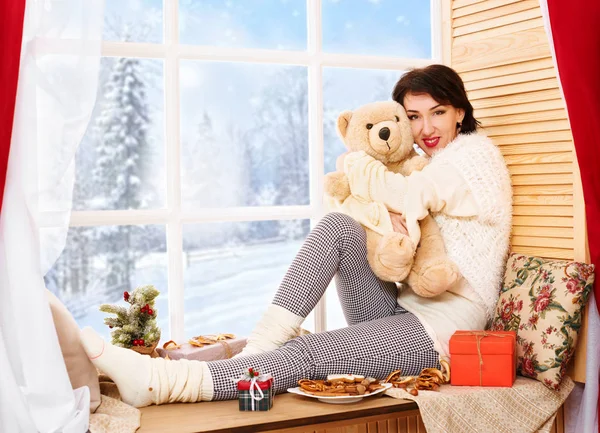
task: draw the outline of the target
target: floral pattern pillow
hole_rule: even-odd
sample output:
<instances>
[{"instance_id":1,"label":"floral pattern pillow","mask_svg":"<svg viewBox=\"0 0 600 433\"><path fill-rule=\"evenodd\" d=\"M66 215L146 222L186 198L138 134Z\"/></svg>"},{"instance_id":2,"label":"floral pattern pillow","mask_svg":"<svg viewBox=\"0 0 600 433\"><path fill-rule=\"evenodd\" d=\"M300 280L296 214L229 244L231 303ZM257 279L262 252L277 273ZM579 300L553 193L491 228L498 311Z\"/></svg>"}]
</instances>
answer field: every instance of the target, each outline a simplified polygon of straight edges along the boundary
<instances>
[{"instance_id":1,"label":"floral pattern pillow","mask_svg":"<svg viewBox=\"0 0 600 433\"><path fill-rule=\"evenodd\" d=\"M544 259L513 254L509 258L503 284L492 324L491 330L513 330L517 332L517 374L539 380L551 389L558 389L575 349L582 318L582 312L591 292L594 280L594 266L583 263Z\"/></svg>"}]
</instances>

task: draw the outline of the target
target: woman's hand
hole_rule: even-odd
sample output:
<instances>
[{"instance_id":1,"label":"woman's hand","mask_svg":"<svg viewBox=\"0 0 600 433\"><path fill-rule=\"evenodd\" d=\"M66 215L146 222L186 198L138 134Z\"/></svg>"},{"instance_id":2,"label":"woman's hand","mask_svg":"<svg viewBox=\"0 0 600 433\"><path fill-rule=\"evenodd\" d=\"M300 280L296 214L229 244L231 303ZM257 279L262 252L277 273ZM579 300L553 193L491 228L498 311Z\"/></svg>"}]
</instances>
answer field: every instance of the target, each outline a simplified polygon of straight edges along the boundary
<instances>
[{"instance_id":1,"label":"woman's hand","mask_svg":"<svg viewBox=\"0 0 600 433\"><path fill-rule=\"evenodd\" d=\"M405 217L401 214L390 212L389 212L394 232L398 232L403 234L408 235L408 234Z\"/></svg>"}]
</instances>

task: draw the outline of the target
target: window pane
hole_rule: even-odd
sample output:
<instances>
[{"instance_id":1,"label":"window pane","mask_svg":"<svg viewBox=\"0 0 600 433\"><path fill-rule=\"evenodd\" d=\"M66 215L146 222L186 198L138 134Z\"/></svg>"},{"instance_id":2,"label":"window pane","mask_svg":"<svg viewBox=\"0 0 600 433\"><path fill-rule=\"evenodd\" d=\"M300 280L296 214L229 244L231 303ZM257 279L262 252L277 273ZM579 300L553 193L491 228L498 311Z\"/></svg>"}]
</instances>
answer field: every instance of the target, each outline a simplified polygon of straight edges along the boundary
<instances>
[{"instance_id":1,"label":"window pane","mask_svg":"<svg viewBox=\"0 0 600 433\"><path fill-rule=\"evenodd\" d=\"M233 333L240 336L249 334L271 301L284 275L309 231L309 220L281 220L277 221L262 221L200 224L184 226L184 237L185 267L184 273L185 289L185 332L187 337L213 333Z\"/></svg>"},{"instance_id":2,"label":"window pane","mask_svg":"<svg viewBox=\"0 0 600 433\"><path fill-rule=\"evenodd\" d=\"M115 303L123 301L123 291L130 291L139 286L152 284L161 292L155 302L158 313L157 325L163 330L163 336L168 336L167 271L166 240L164 226L148 225L146 226L120 226L74 227L69 230L65 249L45 278L46 287L58 296L71 312L80 327L91 326L98 331L110 341L110 331L103 321L107 314L98 310L99 305L103 303Z\"/></svg>"},{"instance_id":3,"label":"window pane","mask_svg":"<svg viewBox=\"0 0 600 433\"><path fill-rule=\"evenodd\" d=\"M303 205L309 202L307 71L305 67L188 61L181 63L181 81L182 205L184 209L241 206Z\"/></svg>"},{"instance_id":4,"label":"window pane","mask_svg":"<svg viewBox=\"0 0 600 433\"><path fill-rule=\"evenodd\" d=\"M390 56L417 58L431 58L431 40L430 1L396 0L392 1L376 0L322 0L323 29L323 50L327 52Z\"/></svg>"},{"instance_id":5,"label":"window pane","mask_svg":"<svg viewBox=\"0 0 600 433\"><path fill-rule=\"evenodd\" d=\"M110 41L145 42L158 43L162 43L163 39L163 0L105 0L105 21L103 31L103 39Z\"/></svg>"},{"instance_id":6,"label":"window pane","mask_svg":"<svg viewBox=\"0 0 600 433\"><path fill-rule=\"evenodd\" d=\"M78 151L76 159L76 180L72 207L77 210L99 209L104 210L157 208L163 205L165 192L164 169L164 138L163 61L128 58L103 58L101 65L99 92L90 123Z\"/></svg>"},{"instance_id":7,"label":"window pane","mask_svg":"<svg viewBox=\"0 0 600 433\"><path fill-rule=\"evenodd\" d=\"M352 110L367 103L384 100L390 100L393 87L401 75L402 71L365 70L336 68L324 68L323 76L324 80L324 141L325 163L325 173L335 171L336 157L347 150L337 133L336 128L338 115L345 110Z\"/></svg>"},{"instance_id":8,"label":"window pane","mask_svg":"<svg viewBox=\"0 0 600 433\"><path fill-rule=\"evenodd\" d=\"M179 0L179 14L180 41L185 44L206 45L228 47L293 50L306 50L307 39L306 1L295 0Z\"/></svg>"},{"instance_id":9,"label":"window pane","mask_svg":"<svg viewBox=\"0 0 600 433\"><path fill-rule=\"evenodd\" d=\"M326 316L327 330L332 330L342 328L348 326L345 318L343 312L335 284L336 283L332 281L326 292Z\"/></svg>"}]
</instances>

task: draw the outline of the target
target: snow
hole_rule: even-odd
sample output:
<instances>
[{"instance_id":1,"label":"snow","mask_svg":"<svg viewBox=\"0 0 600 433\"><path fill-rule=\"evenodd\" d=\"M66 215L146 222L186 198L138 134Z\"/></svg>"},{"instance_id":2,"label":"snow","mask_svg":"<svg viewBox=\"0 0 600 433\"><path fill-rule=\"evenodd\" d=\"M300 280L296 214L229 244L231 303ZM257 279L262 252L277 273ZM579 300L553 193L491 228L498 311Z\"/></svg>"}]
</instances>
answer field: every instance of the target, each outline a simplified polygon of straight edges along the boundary
<instances>
[{"instance_id":1,"label":"snow","mask_svg":"<svg viewBox=\"0 0 600 433\"><path fill-rule=\"evenodd\" d=\"M187 338L198 335L214 333L233 333L237 335L247 335L270 302L283 276L301 245L300 241L268 243L231 249L217 249L210 252L194 251L186 252L191 256L188 267L184 271L185 334ZM169 332L166 254L152 253L138 259L134 276L135 286L153 284L161 293L155 302L158 313L158 325L162 330L162 341L168 341ZM88 307L81 310L76 320L80 327L91 326L109 339L109 330L103 323L103 318L109 316L105 313L98 311L98 306L104 301L91 290L87 296L65 303L72 311L77 309L76 303L80 305L89 303ZM345 325L345 320L338 305L332 304L337 298L331 286L328 297L329 313L328 323L331 329ZM312 329L312 323L306 323L304 327ZM64 302L65 294L58 293ZM99 293L101 288L95 287L95 291ZM127 304L121 301L122 306Z\"/></svg>"}]
</instances>

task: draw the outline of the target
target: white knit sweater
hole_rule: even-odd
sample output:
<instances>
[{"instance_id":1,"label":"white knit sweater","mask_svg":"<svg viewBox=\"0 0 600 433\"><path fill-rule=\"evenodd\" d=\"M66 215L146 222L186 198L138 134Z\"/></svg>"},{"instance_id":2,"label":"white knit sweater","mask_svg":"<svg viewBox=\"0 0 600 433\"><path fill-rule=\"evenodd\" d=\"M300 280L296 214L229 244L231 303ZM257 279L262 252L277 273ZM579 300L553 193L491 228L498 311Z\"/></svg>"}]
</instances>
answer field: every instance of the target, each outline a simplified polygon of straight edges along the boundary
<instances>
[{"instance_id":1,"label":"white knit sweater","mask_svg":"<svg viewBox=\"0 0 600 433\"><path fill-rule=\"evenodd\" d=\"M431 212L440 228L449 258L457 264L464 278L448 292L434 298L420 298L409 287L401 291L398 298L399 304L419 317L433 339L440 354L447 355L448 339L456 329L482 329L491 318L496 304L509 246L512 209L512 192L509 173L501 153L488 138L480 134L461 134L452 142L432 156L430 164L421 171L406 177L387 171L384 165L362 152L349 154L344 163L353 194L365 200L383 202L389 210L404 213L410 237L416 242L421 238L417 222Z\"/></svg>"}]
</instances>

